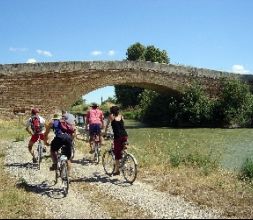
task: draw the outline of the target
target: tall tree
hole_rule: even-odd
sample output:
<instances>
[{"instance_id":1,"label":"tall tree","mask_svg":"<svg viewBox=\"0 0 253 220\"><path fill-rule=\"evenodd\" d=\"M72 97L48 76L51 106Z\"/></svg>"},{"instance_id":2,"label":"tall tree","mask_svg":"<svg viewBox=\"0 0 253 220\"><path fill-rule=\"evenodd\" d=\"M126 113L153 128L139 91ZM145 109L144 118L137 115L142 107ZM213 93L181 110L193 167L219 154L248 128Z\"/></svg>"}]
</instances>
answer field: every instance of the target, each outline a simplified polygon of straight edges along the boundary
<instances>
[{"instance_id":1,"label":"tall tree","mask_svg":"<svg viewBox=\"0 0 253 220\"><path fill-rule=\"evenodd\" d=\"M139 101L139 93L140 95L143 91L143 89L142 88L127 86L121 85L117 85L119 86L115 86L115 91L117 102L121 104L123 108L132 107L138 105Z\"/></svg>"},{"instance_id":2,"label":"tall tree","mask_svg":"<svg viewBox=\"0 0 253 220\"><path fill-rule=\"evenodd\" d=\"M127 60L134 61L140 60L144 60L144 56L146 48L146 47L138 42L132 45L127 49L127 54L126 52L127 58Z\"/></svg>"},{"instance_id":3,"label":"tall tree","mask_svg":"<svg viewBox=\"0 0 253 220\"><path fill-rule=\"evenodd\" d=\"M147 46L146 50L145 51L144 57L146 61L156 62L163 63L169 63L169 59L166 51L165 50L161 51L157 48L152 45L151 46Z\"/></svg>"},{"instance_id":4,"label":"tall tree","mask_svg":"<svg viewBox=\"0 0 253 220\"><path fill-rule=\"evenodd\" d=\"M169 63L169 59L166 51L164 50L162 51L152 45L148 46L147 47L138 42L129 47L126 54L127 56L127 60L132 61L141 61L139 60L147 61L163 63ZM123 107L134 107L139 104L139 98L140 94L144 91L144 89L136 87L126 86L118 85L120 86L115 86L115 92L117 100Z\"/></svg>"}]
</instances>

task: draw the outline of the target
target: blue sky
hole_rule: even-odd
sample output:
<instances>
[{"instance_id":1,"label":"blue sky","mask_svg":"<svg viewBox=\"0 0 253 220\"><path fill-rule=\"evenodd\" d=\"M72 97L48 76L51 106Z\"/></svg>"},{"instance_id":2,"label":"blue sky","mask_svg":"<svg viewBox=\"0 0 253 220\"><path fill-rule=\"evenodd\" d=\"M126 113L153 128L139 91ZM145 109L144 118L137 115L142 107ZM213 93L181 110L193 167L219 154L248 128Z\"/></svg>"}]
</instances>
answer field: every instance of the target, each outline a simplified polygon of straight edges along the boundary
<instances>
[{"instance_id":1,"label":"blue sky","mask_svg":"<svg viewBox=\"0 0 253 220\"><path fill-rule=\"evenodd\" d=\"M122 60L126 58L127 48L134 43L139 42L146 46L152 45L168 52L171 64L180 64L211 69L248 74L253 74L253 0L124 0L43 0L39 1L31 0L0 0L0 64L37 62L116 60ZM113 87L106 87L84 96L88 102L100 102L101 98L105 99L114 93Z\"/></svg>"}]
</instances>

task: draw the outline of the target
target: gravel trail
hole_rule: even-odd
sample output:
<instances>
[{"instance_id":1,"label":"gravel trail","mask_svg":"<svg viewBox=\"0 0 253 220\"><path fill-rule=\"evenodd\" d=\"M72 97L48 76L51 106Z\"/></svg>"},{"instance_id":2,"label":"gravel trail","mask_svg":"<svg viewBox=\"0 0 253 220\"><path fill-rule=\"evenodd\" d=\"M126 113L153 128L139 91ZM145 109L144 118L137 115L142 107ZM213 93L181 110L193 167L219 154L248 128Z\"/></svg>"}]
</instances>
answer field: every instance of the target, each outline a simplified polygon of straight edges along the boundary
<instances>
[{"instance_id":1,"label":"gravel trail","mask_svg":"<svg viewBox=\"0 0 253 220\"><path fill-rule=\"evenodd\" d=\"M125 183L122 176L116 177L109 177L105 174L101 164L97 165L89 162L90 155L83 155L77 152L72 167L72 175L69 193L67 197L64 197L59 184L54 184L54 172L50 172L49 168L51 160L48 154L42 163L41 170L37 170L36 166L31 163L31 156L28 151L26 146L28 140L21 142L14 142L8 143L7 150L7 154L5 158L5 169L30 191L36 194L42 205L43 211L48 218L63 219L69 218L73 219L78 218L91 219L105 219L114 218L99 200L91 197L92 189L105 198L108 198L108 203L110 203L110 198L114 198L116 201L120 201L126 208L139 210L143 214L138 218L144 218L148 216L154 219L168 218L187 219L214 219L223 218L217 210L203 209L195 205L185 201L180 197L171 195L165 192L160 192L156 190L150 185L143 183L137 178L133 185ZM85 184L89 184L90 190L79 190L79 187ZM132 216L127 217L132 219Z\"/></svg>"}]
</instances>

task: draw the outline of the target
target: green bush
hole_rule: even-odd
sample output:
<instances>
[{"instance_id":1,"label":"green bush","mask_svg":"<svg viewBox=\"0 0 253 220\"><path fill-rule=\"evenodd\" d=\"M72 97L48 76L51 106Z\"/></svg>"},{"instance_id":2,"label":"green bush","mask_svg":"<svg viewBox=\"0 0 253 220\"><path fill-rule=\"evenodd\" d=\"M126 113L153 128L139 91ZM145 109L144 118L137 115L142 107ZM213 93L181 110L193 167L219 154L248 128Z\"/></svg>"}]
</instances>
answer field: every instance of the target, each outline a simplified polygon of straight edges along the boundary
<instances>
[{"instance_id":1,"label":"green bush","mask_svg":"<svg viewBox=\"0 0 253 220\"><path fill-rule=\"evenodd\" d=\"M248 157L242 165L239 175L240 178L244 180L253 180L253 160L249 158Z\"/></svg>"},{"instance_id":2,"label":"green bush","mask_svg":"<svg viewBox=\"0 0 253 220\"><path fill-rule=\"evenodd\" d=\"M182 101L180 104L180 119L183 123L187 122L191 126L208 126L212 125L213 117L214 102L209 99L200 85L196 84L194 84L183 94Z\"/></svg>"},{"instance_id":3,"label":"green bush","mask_svg":"<svg viewBox=\"0 0 253 220\"><path fill-rule=\"evenodd\" d=\"M220 96L220 112L222 112L222 118L224 126L232 127L236 127L247 126L251 123L252 110L253 104L253 97L250 91L250 89L248 85L236 79L224 79L222 82L222 88Z\"/></svg>"},{"instance_id":4,"label":"green bush","mask_svg":"<svg viewBox=\"0 0 253 220\"><path fill-rule=\"evenodd\" d=\"M181 164L182 160L181 155L178 153L171 153L170 156L170 162L172 166L173 167L177 167Z\"/></svg>"},{"instance_id":5,"label":"green bush","mask_svg":"<svg viewBox=\"0 0 253 220\"><path fill-rule=\"evenodd\" d=\"M138 117L142 122L155 126L173 126L176 124L178 111L178 102L176 98L175 97L163 94L160 94L154 91L149 90L145 90L142 94L141 97L141 101L139 106L140 110L139 109Z\"/></svg>"}]
</instances>

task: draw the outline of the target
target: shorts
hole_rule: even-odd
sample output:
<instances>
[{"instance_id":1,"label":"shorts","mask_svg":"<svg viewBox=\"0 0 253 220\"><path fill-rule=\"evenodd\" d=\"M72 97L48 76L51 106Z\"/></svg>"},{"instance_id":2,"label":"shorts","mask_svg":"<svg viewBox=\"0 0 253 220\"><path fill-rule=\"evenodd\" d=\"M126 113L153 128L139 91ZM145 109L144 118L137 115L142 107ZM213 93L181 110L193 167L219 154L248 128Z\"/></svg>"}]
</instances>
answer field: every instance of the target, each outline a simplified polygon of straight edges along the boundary
<instances>
[{"instance_id":1,"label":"shorts","mask_svg":"<svg viewBox=\"0 0 253 220\"><path fill-rule=\"evenodd\" d=\"M30 140L30 142L35 143L37 142L39 138L42 140L44 140L44 134L33 134Z\"/></svg>"},{"instance_id":2,"label":"shorts","mask_svg":"<svg viewBox=\"0 0 253 220\"><path fill-rule=\"evenodd\" d=\"M115 159L118 160L122 159L122 151L124 146L123 145L124 142L127 142L128 138L127 136L123 136L125 137L120 137L116 139L114 139L114 149Z\"/></svg>"},{"instance_id":3,"label":"shorts","mask_svg":"<svg viewBox=\"0 0 253 220\"><path fill-rule=\"evenodd\" d=\"M101 125L99 124L90 124L89 129L89 133L91 137L92 135L93 137L94 133L98 135L101 133Z\"/></svg>"},{"instance_id":4,"label":"shorts","mask_svg":"<svg viewBox=\"0 0 253 220\"><path fill-rule=\"evenodd\" d=\"M62 153L67 156L67 157L69 161L71 157L72 141L72 137L67 134L62 134L55 136L51 143L51 151L56 152L58 152L64 145L63 151Z\"/></svg>"}]
</instances>

